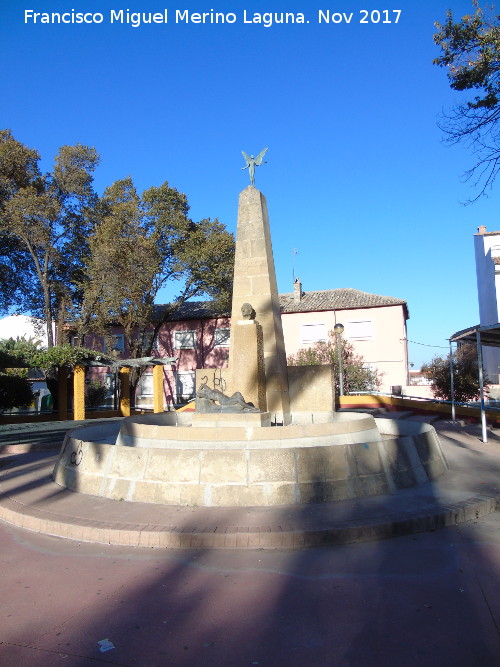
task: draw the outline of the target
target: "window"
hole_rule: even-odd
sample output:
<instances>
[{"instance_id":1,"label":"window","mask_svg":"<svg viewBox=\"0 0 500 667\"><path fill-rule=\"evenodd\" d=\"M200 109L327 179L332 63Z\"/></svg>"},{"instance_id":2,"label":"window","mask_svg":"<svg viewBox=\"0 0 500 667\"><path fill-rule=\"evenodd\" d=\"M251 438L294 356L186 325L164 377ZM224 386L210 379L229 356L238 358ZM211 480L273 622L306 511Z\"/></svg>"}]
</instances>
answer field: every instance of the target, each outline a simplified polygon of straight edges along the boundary
<instances>
[{"instance_id":1,"label":"window","mask_svg":"<svg viewBox=\"0 0 500 667\"><path fill-rule=\"evenodd\" d=\"M195 349L196 345L195 331L175 331L174 334L174 349Z\"/></svg>"},{"instance_id":2,"label":"window","mask_svg":"<svg viewBox=\"0 0 500 667\"><path fill-rule=\"evenodd\" d=\"M176 399L177 403L183 403L188 401L195 397L195 371L188 372L176 373Z\"/></svg>"},{"instance_id":3,"label":"window","mask_svg":"<svg viewBox=\"0 0 500 667\"><path fill-rule=\"evenodd\" d=\"M107 392L105 400L105 406L113 406L114 402L115 394L115 377L114 373L107 373L104 377L104 384L107 388Z\"/></svg>"},{"instance_id":4,"label":"window","mask_svg":"<svg viewBox=\"0 0 500 667\"><path fill-rule=\"evenodd\" d=\"M139 386L139 394L142 396L153 396L154 391L153 388L153 374L150 372L144 372L140 379Z\"/></svg>"},{"instance_id":5,"label":"window","mask_svg":"<svg viewBox=\"0 0 500 667\"><path fill-rule=\"evenodd\" d=\"M149 346L153 339L154 333L151 331L143 333L143 339L142 337L144 348L150 347ZM158 336L156 336L152 346L152 351L158 352L159 351L158 346Z\"/></svg>"},{"instance_id":6,"label":"window","mask_svg":"<svg viewBox=\"0 0 500 667\"><path fill-rule=\"evenodd\" d=\"M324 341L326 342L328 339L326 323L315 323L313 324L301 324L301 341L303 345L308 345L313 344L317 342Z\"/></svg>"},{"instance_id":7,"label":"window","mask_svg":"<svg viewBox=\"0 0 500 667\"><path fill-rule=\"evenodd\" d=\"M229 347L230 333L230 328L216 328L214 334L214 347Z\"/></svg>"},{"instance_id":8,"label":"window","mask_svg":"<svg viewBox=\"0 0 500 667\"><path fill-rule=\"evenodd\" d=\"M116 335L112 335L106 338L104 344L104 352L112 352L113 350L117 350L123 353L125 349L124 338L124 334L118 334Z\"/></svg>"},{"instance_id":9,"label":"window","mask_svg":"<svg viewBox=\"0 0 500 667\"><path fill-rule=\"evenodd\" d=\"M74 347L76 347L80 346L80 338L77 336L72 336L70 339L70 345Z\"/></svg>"},{"instance_id":10,"label":"window","mask_svg":"<svg viewBox=\"0 0 500 667\"><path fill-rule=\"evenodd\" d=\"M374 324L372 320L357 320L355 321L348 321L345 325L345 337L349 340L373 340L375 336Z\"/></svg>"}]
</instances>

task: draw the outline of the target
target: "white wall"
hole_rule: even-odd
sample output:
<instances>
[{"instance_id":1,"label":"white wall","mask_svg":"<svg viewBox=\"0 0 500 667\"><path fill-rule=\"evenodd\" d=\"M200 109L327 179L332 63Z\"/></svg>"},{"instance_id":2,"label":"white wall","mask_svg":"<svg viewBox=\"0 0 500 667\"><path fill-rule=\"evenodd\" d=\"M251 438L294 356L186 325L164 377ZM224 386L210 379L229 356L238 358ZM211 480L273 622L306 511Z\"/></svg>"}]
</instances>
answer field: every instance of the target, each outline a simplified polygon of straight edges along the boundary
<instances>
[{"instance_id":1,"label":"white wall","mask_svg":"<svg viewBox=\"0 0 500 667\"><path fill-rule=\"evenodd\" d=\"M495 265L493 261L492 256L496 254L500 257L500 252L495 253L494 246L500 246L500 232L482 234L475 234L474 238L476 269L480 323L483 326L497 323L499 319L498 309L500 290L500 273L495 271Z\"/></svg>"},{"instance_id":2,"label":"white wall","mask_svg":"<svg viewBox=\"0 0 500 667\"><path fill-rule=\"evenodd\" d=\"M474 240L479 313L479 323L483 326L499 323L500 319L499 309L500 303L500 264L494 264L493 257L500 257L500 231L486 232L486 227L479 227L479 233L474 235ZM488 347L482 347L484 368L490 382L499 383L500 350Z\"/></svg>"},{"instance_id":3,"label":"white wall","mask_svg":"<svg viewBox=\"0 0 500 667\"><path fill-rule=\"evenodd\" d=\"M381 375L382 382L380 390L389 393L391 386L400 385L404 388L407 383L407 344L406 325L403 306L396 305L373 308L316 312L282 313L282 319L286 351L287 355L295 355L300 348L312 347L313 343L303 341L303 325L311 325L311 331L321 331L320 325L324 325L323 329L327 336L337 322L343 323L345 330L343 336L353 344L355 352L363 357L365 363L377 369Z\"/></svg>"}]
</instances>

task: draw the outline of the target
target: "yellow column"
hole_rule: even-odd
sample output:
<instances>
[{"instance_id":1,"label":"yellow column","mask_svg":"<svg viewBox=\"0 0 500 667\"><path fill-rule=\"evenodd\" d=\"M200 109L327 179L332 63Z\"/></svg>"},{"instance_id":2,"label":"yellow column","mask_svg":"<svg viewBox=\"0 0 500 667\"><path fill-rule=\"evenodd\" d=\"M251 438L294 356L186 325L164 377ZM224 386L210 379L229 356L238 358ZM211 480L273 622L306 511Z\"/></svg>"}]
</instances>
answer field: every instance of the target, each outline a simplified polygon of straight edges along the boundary
<instances>
[{"instance_id":1,"label":"yellow column","mask_svg":"<svg viewBox=\"0 0 500 667\"><path fill-rule=\"evenodd\" d=\"M74 385L73 407L74 411L74 420L81 420L85 419L85 371L84 367L80 365L76 365L74 368L73 387Z\"/></svg>"},{"instance_id":2,"label":"yellow column","mask_svg":"<svg viewBox=\"0 0 500 667\"><path fill-rule=\"evenodd\" d=\"M59 419L63 421L68 419L67 383L68 368L63 366L58 368L58 391Z\"/></svg>"},{"instance_id":3,"label":"yellow column","mask_svg":"<svg viewBox=\"0 0 500 667\"><path fill-rule=\"evenodd\" d=\"M119 405L120 415L125 417L130 416L131 412L130 405L130 368L126 367L122 367L119 371L120 379L120 396Z\"/></svg>"},{"instance_id":4,"label":"yellow column","mask_svg":"<svg viewBox=\"0 0 500 667\"><path fill-rule=\"evenodd\" d=\"M163 365L160 364L153 366L153 397L154 413L160 413L164 412L164 388L163 390L164 378Z\"/></svg>"}]
</instances>

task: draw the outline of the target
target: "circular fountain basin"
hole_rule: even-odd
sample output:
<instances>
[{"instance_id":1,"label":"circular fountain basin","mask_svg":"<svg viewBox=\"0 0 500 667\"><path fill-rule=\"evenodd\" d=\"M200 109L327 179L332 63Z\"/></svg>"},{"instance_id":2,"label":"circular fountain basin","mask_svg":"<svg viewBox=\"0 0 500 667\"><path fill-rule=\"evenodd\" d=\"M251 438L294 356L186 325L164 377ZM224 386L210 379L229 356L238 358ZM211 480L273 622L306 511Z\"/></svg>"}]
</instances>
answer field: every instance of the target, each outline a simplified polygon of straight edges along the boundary
<instances>
[{"instance_id":1,"label":"circular fountain basin","mask_svg":"<svg viewBox=\"0 0 500 667\"><path fill-rule=\"evenodd\" d=\"M265 506L337 501L352 498L393 493L400 489L424 483L445 472L447 467L435 430L427 424L379 419L361 413L336 413L332 421L325 423L297 424L280 427L252 426L244 415L233 417L227 426L191 426L192 413L164 413L127 418L119 424L89 426L73 430L67 434L54 469L54 480L61 485L82 493L121 500L174 505L203 506ZM236 426L239 417L244 426Z\"/></svg>"}]
</instances>

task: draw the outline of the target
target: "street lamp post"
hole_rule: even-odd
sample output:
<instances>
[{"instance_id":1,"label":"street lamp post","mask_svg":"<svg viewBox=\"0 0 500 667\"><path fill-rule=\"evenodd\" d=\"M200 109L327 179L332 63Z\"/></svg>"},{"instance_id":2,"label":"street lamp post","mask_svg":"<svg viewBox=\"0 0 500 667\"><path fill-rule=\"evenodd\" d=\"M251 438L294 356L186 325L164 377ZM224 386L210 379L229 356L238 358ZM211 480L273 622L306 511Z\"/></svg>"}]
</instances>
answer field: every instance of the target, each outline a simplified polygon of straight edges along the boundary
<instances>
[{"instance_id":1,"label":"street lamp post","mask_svg":"<svg viewBox=\"0 0 500 667\"><path fill-rule=\"evenodd\" d=\"M344 386L343 379L342 354L341 336L344 330L344 326L340 323L337 323L334 327L334 332L336 336L337 344L338 357L339 373L339 395L342 396L344 395L343 386Z\"/></svg>"}]
</instances>

